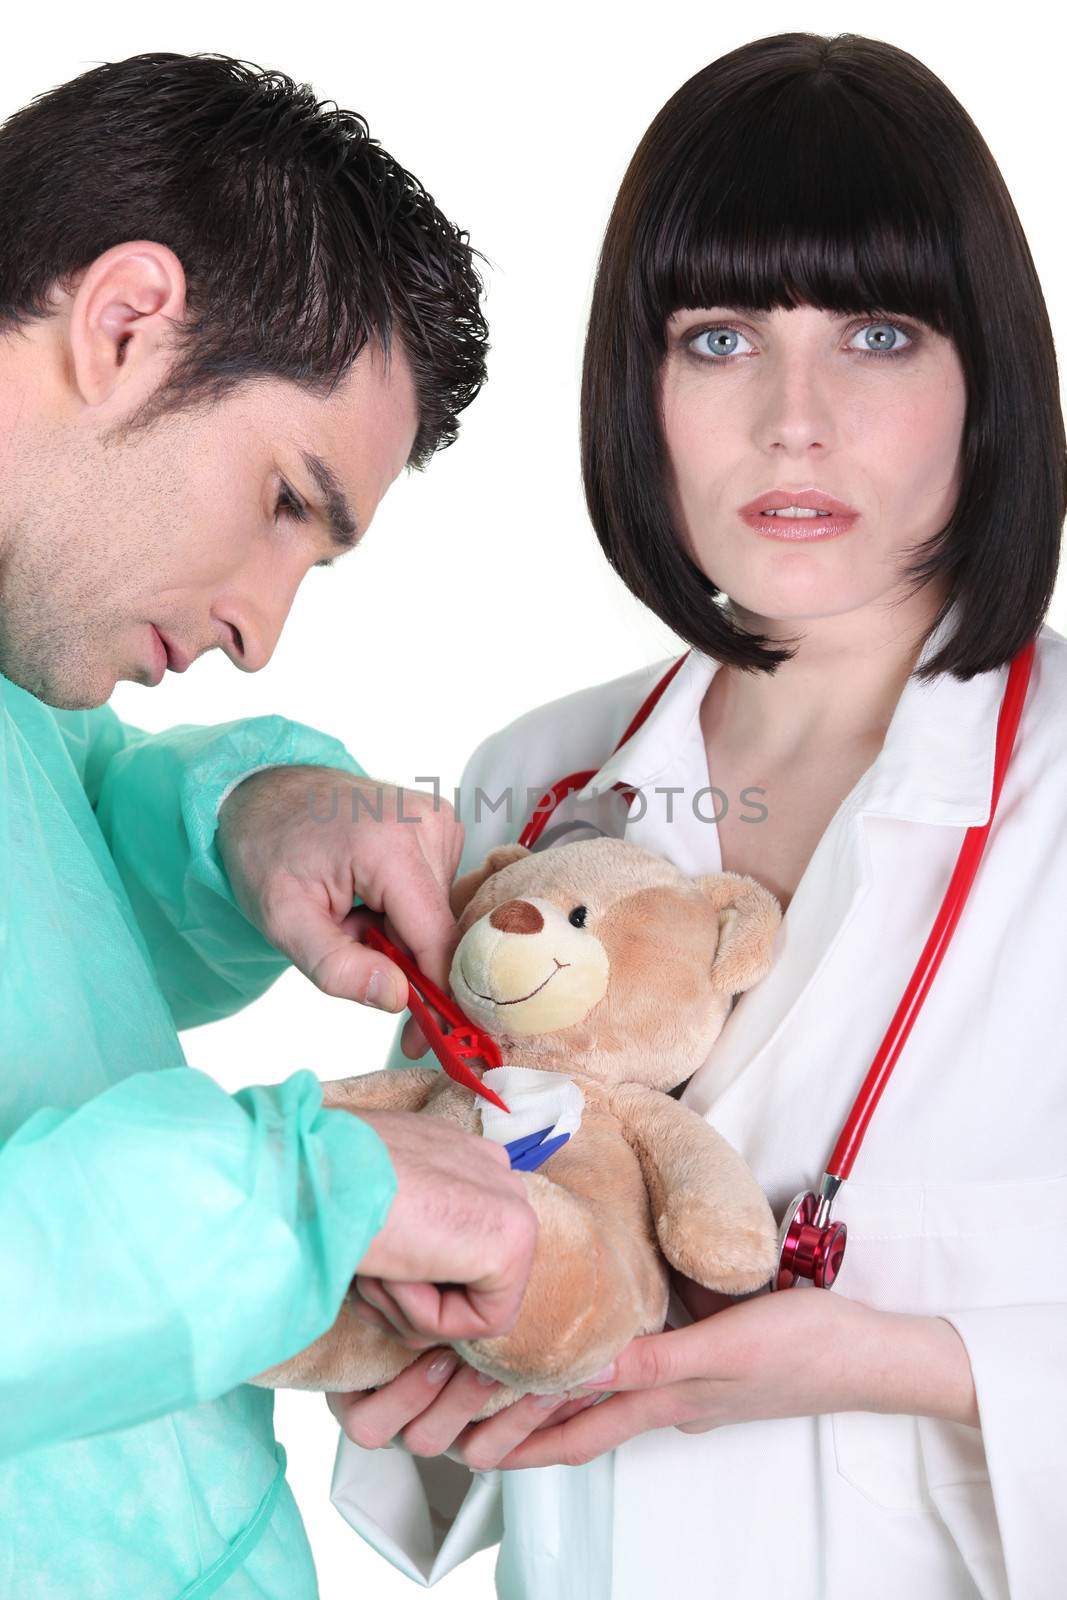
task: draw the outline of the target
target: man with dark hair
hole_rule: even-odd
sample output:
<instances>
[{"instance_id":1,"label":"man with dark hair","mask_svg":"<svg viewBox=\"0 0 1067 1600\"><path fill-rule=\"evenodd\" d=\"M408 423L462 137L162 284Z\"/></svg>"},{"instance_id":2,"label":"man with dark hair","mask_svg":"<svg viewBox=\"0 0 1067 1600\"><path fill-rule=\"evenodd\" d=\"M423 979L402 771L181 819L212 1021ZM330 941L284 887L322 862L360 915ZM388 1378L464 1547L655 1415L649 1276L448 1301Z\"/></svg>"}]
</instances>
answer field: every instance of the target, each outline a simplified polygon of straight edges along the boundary
<instances>
[{"instance_id":1,"label":"man with dark hair","mask_svg":"<svg viewBox=\"0 0 1067 1600\"><path fill-rule=\"evenodd\" d=\"M454 925L447 902L462 833L449 808L409 794L371 825L375 786L337 740L276 716L149 734L121 723L106 703L118 678L153 684L215 646L246 672L267 664L304 573L360 539L390 483L456 437L458 416L483 383L486 334L470 247L417 181L373 141L361 117L317 102L307 86L222 56L154 53L100 66L36 100L0 127L0 1021L0 1591L30 1600L142 1599L302 1600L316 1593L313 1565L272 1428L272 1393L247 1384L329 1328L357 1271L386 1280L418 1344L503 1331L514 1322L532 1255L536 1221L500 1147L416 1117L328 1110L311 1071L232 1095L185 1063L176 1029L231 1014L261 994L291 960L325 992L400 1011L408 990L402 974L357 938L370 912L382 912L425 970L444 983ZM326 811L309 803L316 787L334 792ZM427 1296L434 1281L463 1292Z\"/></svg>"}]
</instances>

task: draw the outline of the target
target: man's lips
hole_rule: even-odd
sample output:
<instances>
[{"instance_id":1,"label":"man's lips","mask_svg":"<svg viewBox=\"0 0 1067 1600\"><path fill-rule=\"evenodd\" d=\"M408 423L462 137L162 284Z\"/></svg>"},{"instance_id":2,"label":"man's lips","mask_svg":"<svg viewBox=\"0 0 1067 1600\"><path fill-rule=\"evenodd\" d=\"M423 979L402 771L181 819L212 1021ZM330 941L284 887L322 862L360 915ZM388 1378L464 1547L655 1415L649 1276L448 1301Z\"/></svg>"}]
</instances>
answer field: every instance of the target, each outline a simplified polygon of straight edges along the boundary
<instances>
[{"instance_id":1,"label":"man's lips","mask_svg":"<svg viewBox=\"0 0 1067 1600\"><path fill-rule=\"evenodd\" d=\"M168 669L177 673L181 673L187 670L194 658L186 653L163 633L158 627L154 628L163 645L167 655Z\"/></svg>"},{"instance_id":2,"label":"man's lips","mask_svg":"<svg viewBox=\"0 0 1067 1600\"><path fill-rule=\"evenodd\" d=\"M557 958L553 958L555 965L555 970L540 984L526 995L507 1000L502 1000L490 995L486 995L475 989L470 983L460 964L460 971L468 990L479 998L496 1006L505 1006L521 1003L537 994L557 975L558 971L570 965L570 963L560 963Z\"/></svg>"}]
</instances>

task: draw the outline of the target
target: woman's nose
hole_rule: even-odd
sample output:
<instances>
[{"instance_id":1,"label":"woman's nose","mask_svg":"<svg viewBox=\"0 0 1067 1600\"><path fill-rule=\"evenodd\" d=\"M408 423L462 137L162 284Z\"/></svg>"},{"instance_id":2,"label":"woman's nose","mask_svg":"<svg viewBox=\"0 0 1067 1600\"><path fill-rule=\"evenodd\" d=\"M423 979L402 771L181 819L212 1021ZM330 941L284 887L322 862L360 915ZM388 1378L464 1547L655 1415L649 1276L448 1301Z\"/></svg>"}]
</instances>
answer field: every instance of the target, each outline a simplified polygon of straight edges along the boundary
<instances>
[{"instance_id":1,"label":"woman's nose","mask_svg":"<svg viewBox=\"0 0 1067 1600\"><path fill-rule=\"evenodd\" d=\"M758 427L763 447L774 444L797 450L831 443L834 430L833 407L826 374L819 374L812 359L802 360L791 355L783 355L767 375L761 400Z\"/></svg>"}]
</instances>

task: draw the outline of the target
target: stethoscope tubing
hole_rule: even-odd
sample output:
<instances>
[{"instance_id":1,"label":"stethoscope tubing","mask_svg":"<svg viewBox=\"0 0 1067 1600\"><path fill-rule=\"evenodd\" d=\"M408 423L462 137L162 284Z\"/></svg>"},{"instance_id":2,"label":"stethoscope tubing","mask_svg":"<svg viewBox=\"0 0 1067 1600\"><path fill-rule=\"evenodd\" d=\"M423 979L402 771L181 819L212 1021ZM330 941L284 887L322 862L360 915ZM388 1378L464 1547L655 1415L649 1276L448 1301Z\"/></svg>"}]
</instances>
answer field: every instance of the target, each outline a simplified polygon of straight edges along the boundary
<instances>
[{"instance_id":1,"label":"stethoscope tubing","mask_svg":"<svg viewBox=\"0 0 1067 1600\"><path fill-rule=\"evenodd\" d=\"M941 907L907 987L846 1120L826 1168L826 1175L844 1182L849 1176L873 1115L915 1019L927 995L959 921L987 843L1008 764L1012 753L1032 665L1036 641L1030 640L1013 660L998 719L993 789L989 817L985 823L968 828Z\"/></svg>"},{"instance_id":2,"label":"stethoscope tubing","mask_svg":"<svg viewBox=\"0 0 1067 1600\"><path fill-rule=\"evenodd\" d=\"M779 1269L772 1287L785 1287L814 1272L797 1265L797 1226L804 1220L802 1251L815 1246L821 1233L824 1256L814 1280L830 1287L844 1258L845 1224L830 1224L830 1209L843 1182L849 1177L871 1121L912 1026L924 1002L959 921L985 849L1016 738L1036 650L1036 638L1031 638L1012 659L998 718L990 816L985 823L967 829L947 890L925 945L900 1002L847 1117L822 1178L818 1195L811 1191L796 1196L781 1224ZM519 842L532 849L555 809L569 794L587 786L596 777L596 769L569 774L555 783L541 798L519 836ZM613 756L642 725L685 660L689 652L677 659L644 701L612 751ZM790 1270L786 1270L786 1239L792 1227L793 1237ZM620 781L612 786L632 802L634 791Z\"/></svg>"}]
</instances>

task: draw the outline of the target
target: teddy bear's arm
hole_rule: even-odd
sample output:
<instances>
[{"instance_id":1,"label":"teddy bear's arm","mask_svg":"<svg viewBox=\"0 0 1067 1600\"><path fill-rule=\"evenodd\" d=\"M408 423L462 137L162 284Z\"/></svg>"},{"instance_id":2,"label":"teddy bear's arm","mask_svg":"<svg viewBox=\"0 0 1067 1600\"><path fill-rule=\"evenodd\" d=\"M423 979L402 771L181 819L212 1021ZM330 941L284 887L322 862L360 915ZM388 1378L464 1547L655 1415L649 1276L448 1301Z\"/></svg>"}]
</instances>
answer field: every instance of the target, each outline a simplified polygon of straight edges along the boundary
<instances>
[{"instance_id":1,"label":"teddy bear's arm","mask_svg":"<svg viewBox=\"0 0 1067 1600\"><path fill-rule=\"evenodd\" d=\"M442 1075L436 1068L413 1068L387 1069L323 1083L323 1106L358 1111L418 1111L422 1109L435 1087L441 1084Z\"/></svg>"},{"instance_id":2,"label":"teddy bear's arm","mask_svg":"<svg viewBox=\"0 0 1067 1600\"><path fill-rule=\"evenodd\" d=\"M745 1161L700 1115L662 1092L638 1085L625 1085L613 1091L610 1104L641 1164L661 1251L673 1267L705 1287L729 1294L747 1293L766 1285L775 1269L778 1231L767 1201Z\"/></svg>"}]
</instances>

